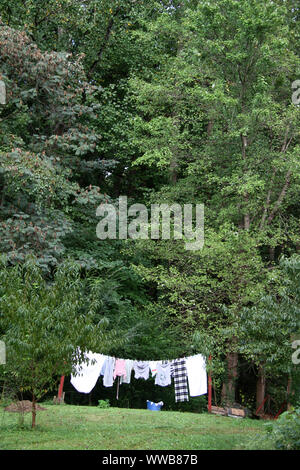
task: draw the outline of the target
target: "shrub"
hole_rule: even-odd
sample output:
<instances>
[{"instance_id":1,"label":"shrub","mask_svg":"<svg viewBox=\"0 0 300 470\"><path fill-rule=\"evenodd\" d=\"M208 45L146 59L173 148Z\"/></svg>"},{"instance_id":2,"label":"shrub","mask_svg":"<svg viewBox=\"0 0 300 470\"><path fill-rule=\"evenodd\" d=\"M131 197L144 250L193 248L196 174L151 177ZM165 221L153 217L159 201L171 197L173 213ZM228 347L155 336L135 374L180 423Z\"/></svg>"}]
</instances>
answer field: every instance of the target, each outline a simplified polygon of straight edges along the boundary
<instances>
[{"instance_id":1,"label":"shrub","mask_svg":"<svg viewBox=\"0 0 300 470\"><path fill-rule=\"evenodd\" d=\"M274 443L276 449L281 450L300 450L300 407L298 407L285 412L281 414L279 418L272 424L271 431L271 438Z\"/></svg>"},{"instance_id":2,"label":"shrub","mask_svg":"<svg viewBox=\"0 0 300 470\"><path fill-rule=\"evenodd\" d=\"M108 399L104 399L106 400L98 400L98 407L104 409L111 407L110 406L110 404Z\"/></svg>"}]
</instances>

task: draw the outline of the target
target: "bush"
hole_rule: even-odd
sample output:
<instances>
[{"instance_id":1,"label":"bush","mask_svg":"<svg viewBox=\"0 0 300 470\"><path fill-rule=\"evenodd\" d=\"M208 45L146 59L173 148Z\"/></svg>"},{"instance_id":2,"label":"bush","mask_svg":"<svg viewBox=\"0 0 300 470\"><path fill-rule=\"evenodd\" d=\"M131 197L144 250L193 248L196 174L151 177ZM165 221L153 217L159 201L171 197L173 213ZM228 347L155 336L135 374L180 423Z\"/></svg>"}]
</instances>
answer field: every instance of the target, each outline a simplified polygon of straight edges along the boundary
<instances>
[{"instance_id":1,"label":"bush","mask_svg":"<svg viewBox=\"0 0 300 470\"><path fill-rule=\"evenodd\" d=\"M104 409L109 408L110 406L109 400L107 399L105 400L98 400L98 407Z\"/></svg>"},{"instance_id":2,"label":"bush","mask_svg":"<svg viewBox=\"0 0 300 470\"><path fill-rule=\"evenodd\" d=\"M272 425L270 431L271 431L270 436L277 450L300 450L300 407L298 406L297 408L287 411L281 414L279 418Z\"/></svg>"}]
</instances>

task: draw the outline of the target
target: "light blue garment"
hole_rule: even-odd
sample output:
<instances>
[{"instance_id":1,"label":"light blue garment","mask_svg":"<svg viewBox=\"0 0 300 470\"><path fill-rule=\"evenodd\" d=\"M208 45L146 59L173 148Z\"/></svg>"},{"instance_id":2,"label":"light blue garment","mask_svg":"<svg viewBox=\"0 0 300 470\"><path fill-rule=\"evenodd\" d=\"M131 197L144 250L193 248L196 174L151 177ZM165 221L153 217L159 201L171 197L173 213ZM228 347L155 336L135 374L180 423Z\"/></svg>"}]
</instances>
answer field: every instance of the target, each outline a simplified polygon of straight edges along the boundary
<instances>
[{"instance_id":1,"label":"light blue garment","mask_svg":"<svg viewBox=\"0 0 300 470\"><path fill-rule=\"evenodd\" d=\"M113 357L108 356L104 363L101 371L101 375L103 375L103 385L106 387L112 387L114 382L113 373L114 373L115 363L115 358Z\"/></svg>"},{"instance_id":2,"label":"light blue garment","mask_svg":"<svg viewBox=\"0 0 300 470\"><path fill-rule=\"evenodd\" d=\"M167 360L163 362L159 361L158 363L157 361L157 371L155 380L155 384L163 387L167 386L171 384L171 369L170 364Z\"/></svg>"},{"instance_id":3,"label":"light blue garment","mask_svg":"<svg viewBox=\"0 0 300 470\"><path fill-rule=\"evenodd\" d=\"M120 384L124 383L129 384L131 380L131 375L133 367L134 360L126 359L125 361L126 377L122 376L121 376L120 380Z\"/></svg>"}]
</instances>

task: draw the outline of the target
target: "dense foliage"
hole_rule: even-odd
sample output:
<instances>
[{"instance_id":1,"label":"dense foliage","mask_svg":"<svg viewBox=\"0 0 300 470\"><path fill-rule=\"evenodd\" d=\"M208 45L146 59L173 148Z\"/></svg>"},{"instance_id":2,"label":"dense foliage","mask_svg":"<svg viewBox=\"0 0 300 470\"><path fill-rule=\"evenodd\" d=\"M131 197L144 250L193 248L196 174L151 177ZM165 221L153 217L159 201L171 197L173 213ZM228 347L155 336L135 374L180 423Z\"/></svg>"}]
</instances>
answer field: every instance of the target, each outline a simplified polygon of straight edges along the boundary
<instances>
[{"instance_id":1,"label":"dense foliage","mask_svg":"<svg viewBox=\"0 0 300 470\"><path fill-rule=\"evenodd\" d=\"M274 444L276 450L300 450L300 410L298 406L297 408L284 412L274 424L268 426L269 428L269 437Z\"/></svg>"}]
</instances>

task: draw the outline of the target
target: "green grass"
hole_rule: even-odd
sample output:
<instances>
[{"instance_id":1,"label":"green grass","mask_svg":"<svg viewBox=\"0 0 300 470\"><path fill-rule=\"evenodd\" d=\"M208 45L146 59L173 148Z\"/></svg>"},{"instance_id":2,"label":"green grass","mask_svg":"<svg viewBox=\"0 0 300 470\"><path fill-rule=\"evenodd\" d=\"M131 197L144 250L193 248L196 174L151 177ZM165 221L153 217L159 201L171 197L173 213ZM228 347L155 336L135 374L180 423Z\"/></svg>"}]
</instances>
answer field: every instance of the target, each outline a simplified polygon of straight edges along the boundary
<instances>
[{"instance_id":1,"label":"green grass","mask_svg":"<svg viewBox=\"0 0 300 470\"><path fill-rule=\"evenodd\" d=\"M89 406L55 405L46 405L42 404L47 410L38 412L36 429L31 430L31 414L25 414L25 423L23 428L19 426L17 413L9 413L0 408L0 450L32 450L36 449L49 450L185 450L224 450L253 448L258 437L266 433L262 421L246 419L239 419L214 415L183 412L162 411L158 412L146 410L113 408L105 409Z\"/></svg>"}]
</instances>

